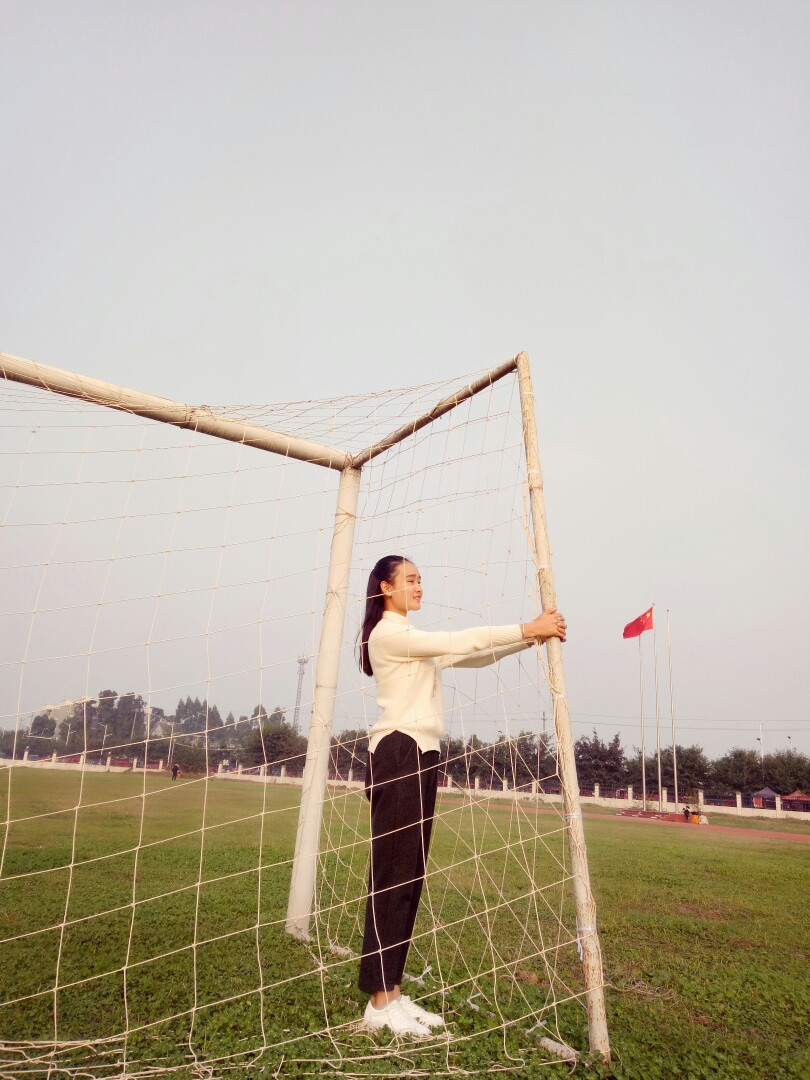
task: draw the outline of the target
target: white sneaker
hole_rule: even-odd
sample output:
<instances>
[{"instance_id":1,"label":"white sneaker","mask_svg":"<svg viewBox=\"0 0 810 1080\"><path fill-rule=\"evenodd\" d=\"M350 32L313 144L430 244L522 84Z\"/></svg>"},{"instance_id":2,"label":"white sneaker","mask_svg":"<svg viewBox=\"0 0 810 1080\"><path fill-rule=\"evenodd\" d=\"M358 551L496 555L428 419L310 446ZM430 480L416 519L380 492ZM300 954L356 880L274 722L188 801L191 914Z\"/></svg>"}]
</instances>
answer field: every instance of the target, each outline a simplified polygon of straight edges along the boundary
<instances>
[{"instance_id":1,"label":"white sneaker","mask_svg":"<svg viewBox=\"0 0 810 1080\"><path fill-rule=\"evenodd\" d=\"M442 1016L436 1013L428 1011L420 1006L407 995L401 994L398 1000L402 1007L410 1016L429 1028L445 1026L445 1022Z\"/></svg>"},{"instance_id":2,"label":"white sneaker","mask_svg":"<svg viewBox=\"0 0 810 1080\"><path fill-rule=\"evenodd\" d=\"M430 1034L430 1027L420 1022L403 1007L400 998L391 1001L381 1009L374 1008L370 1000L364 1014L364 1023L369 1027L376 1030L387 1028L397 1035L410 1035L421 1036Z\"/></svg>"}]
</instances>

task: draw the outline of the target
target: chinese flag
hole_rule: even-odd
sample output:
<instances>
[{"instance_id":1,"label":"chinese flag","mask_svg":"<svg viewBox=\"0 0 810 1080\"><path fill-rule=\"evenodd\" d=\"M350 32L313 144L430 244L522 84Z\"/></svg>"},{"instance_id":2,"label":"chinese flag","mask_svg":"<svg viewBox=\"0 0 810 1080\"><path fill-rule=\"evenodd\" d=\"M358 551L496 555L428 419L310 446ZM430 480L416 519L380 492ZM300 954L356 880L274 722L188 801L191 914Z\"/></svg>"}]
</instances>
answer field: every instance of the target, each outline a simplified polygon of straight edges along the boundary
<instances>
[{"instance_id":1,"label":"chinese flag","mask_svg":"<svg viewBox=\"0 0 810 1080\"><path fill-rule=\"evenodd\" d=\"M645 631L653 628L653 608L649 608L646 612L636 619L625 626L623 633L623 639L632 638L640 636Z\"/></svg>"}]
</instances>

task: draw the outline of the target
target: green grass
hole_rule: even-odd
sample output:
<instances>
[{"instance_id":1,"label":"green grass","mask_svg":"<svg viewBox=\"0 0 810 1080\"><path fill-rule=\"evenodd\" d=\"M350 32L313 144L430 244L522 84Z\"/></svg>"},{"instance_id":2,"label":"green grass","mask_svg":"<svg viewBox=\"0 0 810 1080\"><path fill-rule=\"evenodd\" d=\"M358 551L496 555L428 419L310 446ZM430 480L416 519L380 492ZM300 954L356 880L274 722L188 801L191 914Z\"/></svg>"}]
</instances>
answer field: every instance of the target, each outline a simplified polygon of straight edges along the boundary
<instances>
[{"instance_id":1,"label":"green grass","mask_svg":"<svg viewBox=\"0 0 810 1080\"><path fill-rule=\"evenodd\" d=\"M810 845L790 840L710 833L697 827L682 830L632 822L586 822L592 876L600 918L614 1054L617 1060L611 1074L623 1077L798 1077L810 1075L810 1061L803 1032L810 1009L810 986L806 977L810 943L804 901L810 881Z\"/></svg>"},{"instance_id":2,"label":"green grass","mask_svg":"<svg viewBox=\"0 0 810 1080\"><path fill-rule=\"evenodd\" d=\"M432 936L427 903L418 922L413 972L430 962L452 986L444 1001L455 1040L405 1048L392 1060L386 1042L352 1027L366 1003L356 987L356 961L294 941L283 929L300 789L189 779L173 784L162 778L17 769L0 775L0 807L11 809L0 890L0 1065L4 1076L35 1076L43 1067L25 1064L21 1042L60 1040L53 1077L79 1068L95 1078L122 1074L119 1033L128 1027L127 1074L168 1066L191 1076L194 1054L220 1076L236 1064L249 1076L385 1075L409 1068L431 1075L511 1069L514 1076L531 1077L547 1059L527 1030L541 1016L551 1036L587 1048L585 1012L576 1000L554 1009L547 996L550 981L559 1000L582 988L575 947L557 925L574 923L568 891L554 886L567 860L559 822L552 815L516 815L509 801L474 811L454 797L442 801L434 838L430 899L447 929ZM579 1067L583 1075L621 1080L807 1077L810 1073L805 1031L810 1002L807 969L810 951L806 898L810 889L810 845L794 839L672 828L588 814L586 831L602 941L613 1065ZM320 901L327 910L314 926L316 935L358 951L367 859L367 810L361 796L336 801L325 826L338 853L324 859ZM482 910L505 897L509 902L483 917ZM313 955L324 963L323 977L313 973ZM530 868L543 892L532 895ZM549 965L540 954L539 934L548 949Z\"/></svg>"}]
</instances>

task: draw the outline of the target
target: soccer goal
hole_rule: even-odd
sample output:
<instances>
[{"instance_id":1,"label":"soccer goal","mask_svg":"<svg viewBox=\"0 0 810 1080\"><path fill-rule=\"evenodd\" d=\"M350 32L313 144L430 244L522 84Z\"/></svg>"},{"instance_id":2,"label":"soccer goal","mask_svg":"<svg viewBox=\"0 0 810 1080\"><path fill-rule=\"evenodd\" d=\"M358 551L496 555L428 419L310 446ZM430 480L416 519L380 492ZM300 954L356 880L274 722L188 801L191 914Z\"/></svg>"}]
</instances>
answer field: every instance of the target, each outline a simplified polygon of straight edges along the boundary
<instances>
[{"instance_id":1,"label":"soccer goal","mask_svg":"<svg viewBox=\"0 0 810 1080\"><path fill-rule=\"evenodd\" d=\"M364 1030L356 978L367 886L370 818L363 783L367 732L377 716L373 683L357 669L355 647L369 570L382 554L404 554L419 566L426 591L419 623L428 630L517 622L555 604L529 362L524 353L485 373L367 395L269 405L190 407L0 353L0 596L0 1068L7 1074L111 1077L176 1072L212 1077L237 1068L258 1076L380 1076L390 1070L441 1075L556 1061L587 1051L609 1058L600 949L579 802L561 647L556 640L487 668L445 673L445 725L432 849L406 977L411 996L444 1013L443 1034L407 1045Z\"/></svg>"}]
</instances>

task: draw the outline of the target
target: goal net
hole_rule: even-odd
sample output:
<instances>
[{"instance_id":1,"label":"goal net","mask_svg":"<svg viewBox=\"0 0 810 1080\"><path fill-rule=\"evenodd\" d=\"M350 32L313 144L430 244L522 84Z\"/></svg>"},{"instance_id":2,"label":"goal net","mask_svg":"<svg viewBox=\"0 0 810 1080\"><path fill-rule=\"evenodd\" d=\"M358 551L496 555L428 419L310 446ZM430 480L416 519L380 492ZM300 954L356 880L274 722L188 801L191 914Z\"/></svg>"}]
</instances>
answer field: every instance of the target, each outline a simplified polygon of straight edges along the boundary
<instances>
[{"instance_id":1,"label":"goal net","mask_svg":"<svg viewBox=\"0 0 810 1080\"><path fill-rule=\"evenodd\" d=\"M0 729L0 1070L9 1075L146 1076L172 1071L213 1077L238 1068L257 1076L447 1074L548 1063L588 1044L588 1020L601 986L583 980L582 950L599 942L574 899L584 874L570 860L576 793L565 786L554 726L561 694L550 689L546 655L532 649L480 670L449 669L444 676L446 726L433 840L404 990L446 1018L442 1033L408 1045L364 1029L357 973L368 880L369 808L363 787L368 731L378 717L373 682L358 671L355 648L369 570L383 554L404 554L420 568L425 593L418 625L430 630L526 621L541 608L518 379L511 371L466 396L469 378L332 400L188 410L183 428L125 410L110 388L110 406L15 381L0 380ZM269 453L258 446L262 429L289 440L288 453ZM357 509L340 505L347 471L354 475ZM335 462L303 460L312 446L336 449ZM340 628L338 644L323 643L329 620ZM334 554L353 529L342 571Z\"/></svg>"}]
</instances>

